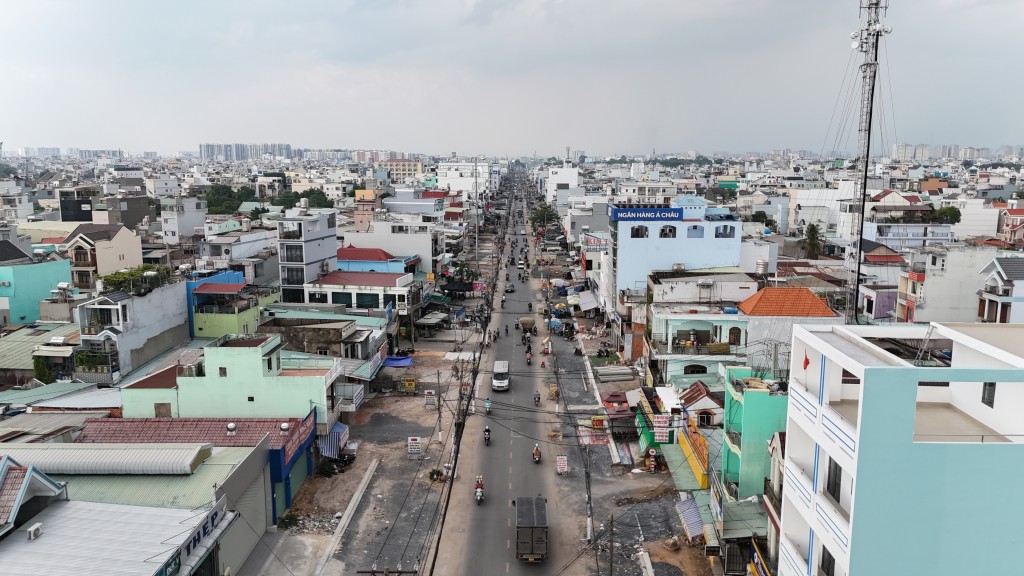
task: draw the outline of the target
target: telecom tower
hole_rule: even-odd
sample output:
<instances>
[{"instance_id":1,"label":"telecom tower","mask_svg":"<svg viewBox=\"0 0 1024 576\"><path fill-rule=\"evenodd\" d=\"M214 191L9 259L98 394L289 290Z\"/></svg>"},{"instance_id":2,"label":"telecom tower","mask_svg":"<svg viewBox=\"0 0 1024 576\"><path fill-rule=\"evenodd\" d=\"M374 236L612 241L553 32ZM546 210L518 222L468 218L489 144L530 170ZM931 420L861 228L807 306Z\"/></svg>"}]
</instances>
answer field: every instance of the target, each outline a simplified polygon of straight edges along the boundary
<instances>
[{"instance_id":1,"label":"telecom tower","mask_svg":"<svg viewBox=\"0 0 1024 576\"><path fill-rule=\"evenodd\" d=\"M846 309L846 324L859 323L857 315L857 300L859 292L861 265L860 250L864 221L867 192L867 179L869 174L871 134L875 89L878 65L878 51L881 35L891 33L891 28L881 23L881 17L887 9L888 0L860 0L860 13L862 17L866 16L864 25L861 30L851 33L852 48L861 52L864 59L860 67L861 75L861 86L858 133L858 154L855 161L857 174L857 206L853 240L849 251L855 259L852 277L848 282Z\"/></svg>"}]
</instances>

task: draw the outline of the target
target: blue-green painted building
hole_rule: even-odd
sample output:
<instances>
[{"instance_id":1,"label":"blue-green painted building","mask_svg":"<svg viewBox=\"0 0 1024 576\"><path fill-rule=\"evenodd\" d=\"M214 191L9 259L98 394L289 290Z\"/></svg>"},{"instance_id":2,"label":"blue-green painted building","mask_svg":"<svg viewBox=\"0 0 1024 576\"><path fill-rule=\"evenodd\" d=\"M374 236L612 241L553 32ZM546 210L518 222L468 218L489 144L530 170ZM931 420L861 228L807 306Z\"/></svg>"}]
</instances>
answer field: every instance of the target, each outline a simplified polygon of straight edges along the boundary
<instances>
[{"instance_id":1,"label":"blue-green painted building","mask_svg":"<svg viewBox=\"0 0 1024 576\"><path fill-rule=\"evenodd\" d=\"M771 460L767 443L776 432L785 432L789 395L769 380L754 377L752 369L747 367L724 367L725 400L724 409L724 441L721 473L725 491L730 498L741 500L764 493L764 479L769 476Z\"/></svg>"},{"instance_id":2,"label":"blue-green painted building","mask_svg":"<svg viewBox=\"0 0 1024 576\"><path fill-rule=\"evenodd\" d=\"M0 264L0 303L6 303L6 307L0 304L0 323L30 323L40 320L39 305L41 300L52 297L51 290L56 290L61 282L71 283L71 261L57 258L33 262L27 258L23 261L11 261Z\"/></svg>"}]
</instances>

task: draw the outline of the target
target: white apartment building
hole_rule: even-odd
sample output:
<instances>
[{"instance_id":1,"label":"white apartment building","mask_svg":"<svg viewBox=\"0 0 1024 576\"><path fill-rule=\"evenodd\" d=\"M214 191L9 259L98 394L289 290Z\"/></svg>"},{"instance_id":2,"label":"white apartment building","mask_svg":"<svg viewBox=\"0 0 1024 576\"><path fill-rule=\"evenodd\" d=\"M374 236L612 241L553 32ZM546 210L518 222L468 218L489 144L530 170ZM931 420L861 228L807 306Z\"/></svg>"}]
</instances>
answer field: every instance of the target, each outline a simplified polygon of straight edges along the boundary
<instances>
[{"instance_id":1,"label":"white apartment building","mask_svg":"<svg viewBox=\"0 0 1024 576\"><path fill-rule=\"evenodd\" d=\"M179 196L183 193L182 183L176 178L172 176L164 174L165 175L155 175L145 180L147 195L156 198L160 198L174 196Z\"/></svg>"},{"instance_id":2,"label":"white apartment building","mask_svg":"<svg viewBox=\"0 0 1024 576\"><path fill-rule=\"evenodd\" d=\"M160 220L164 242L169 245L177 245L181 243L183 237L189 237L202 234L207 213L207 205L204 199L177 196L168 198L161 198L161 205Z\"/></svg>"},{"instance_id":3,"label":"white apartment building","mask_svg":"<svg viewBox=\"0 0 1024 576\"><path fill-rule=\"evenodd\" d=\"M955 243L938 246L915 249L905 255L907 262L902 268L897 280L897 296L894 320L898 322L973 322L978 320L976 294L983 284L985 277L981 271L997 254L997 247L984 245L977 246Z\"/></svg>"},{"instance_id":4,"label":"white apartment building","mask_svg":"<svg viewBox=\"0 0 1024 576\"><path fill-rule=\"evenodd\" d=\"M974 237L991 236L997 235L999 228L1000 208L993 206L991 199L966 197L958 194L953 194L940 200L940 207L955 207L961 212L961 221L952 225L951 229L956 238L963 239Z\"/></svg>"},{"instance_id":5,"label":"white apartment building","mask_svg":"<svg viewBox=\"0 0 1024 576\"><path fill-rule=\"evenodd\" d=\"M336 212L332 209L311 209L301 207L288 210L285 216L278 220L278 240L281 292L281 302L305 302L305 286L336 268L337 235Z\"/></svg>"},{"instance_id":6,"label":"white apartment building","mask_svg":"<svg viewBox=\"0 0 1024 576\"><path fill-rule=\"evenodd\" d=\"M488 189L490 165L487 161L448 161L437 163L437 184L438 188L456 192L463 201L469 200L476 192L485 193Z\"/></svg>"},{"instance_id":7,"label":"white apartment building","mask_svg":"<svg viewBox=\"0 0 1024 576\"><path fill-rule=\"evenodd\" d=\"M557 190L579 187L579 168L574 166L568 161L564 161L562 167L549 167L546 174L541 176L545 201L550 204L554 202Z\"/></svg>"},{"instance_id":8,"label":"white apartment building","mask_svg":"<svg viewBox=\"0 0 1024 576\"><path fill-rule=\"evenodd\" d=\"M1012 480L1024 473L1024 438L1019 414L1024 406L1024 327L972 323L933 324L912 326L795 326L793 333L777 572L780 576L914 574L941 576L1015 573L1019 555L1021 506L1012 489Z\"/></svg>"}]
</instances>

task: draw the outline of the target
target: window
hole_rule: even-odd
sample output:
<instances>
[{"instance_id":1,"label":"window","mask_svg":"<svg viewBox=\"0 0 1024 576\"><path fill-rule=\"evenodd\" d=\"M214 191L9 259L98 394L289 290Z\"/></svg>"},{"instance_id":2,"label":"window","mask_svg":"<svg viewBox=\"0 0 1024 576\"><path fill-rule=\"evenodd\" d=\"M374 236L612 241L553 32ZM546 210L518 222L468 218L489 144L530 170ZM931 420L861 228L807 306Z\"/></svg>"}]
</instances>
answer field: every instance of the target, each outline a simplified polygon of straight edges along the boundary
<instances>
[{"instance_id":1,"label":"window","mask_svg":"<svg viewBox=\"0 0 1024 576\"><path fill-rule=\"evenodd\" d=\"M686 238L704 238L704 228L699 225L692 225L687 227L686 232Z\"/></svg>"},{"instance_id":2,"label":"window","mask_svg":"<svg viewBox=\"0 0 1024 576\"><path fill-rule=\"evenodd\" d=\"M742 345L742 329L738 327L731 327L728 332L728 339L730 345Z\"/></svg>"},{"instance_id":3,"label":"window","mask_svg":"<svg viewBox=\"0 0 1024 576\"><path fill-rule=\"evenodd\" d=\"M154 403L154 414L156 418L172 418L171 403Z\"/></svg>"},{"instance_id":4,"label":"window","mask_svg":"<svg viewBox=\"0 0 1024 576\"><path fill-rule=\"evenodd\" d=\"M683 372L685 374L706 374L708 371L707 366L694 364L685 366Z\"/></svg>"},{"instance_id":5,"label":"window","mask_svg":"<svg viewBox=\"0 0 1024 576\"><path fill-rule=\"evenodd\" d=\"M228 373L227 372L227 368L225 367L219 367L219 376L222 377L227 377Z\"/></svg>"},{"instance_id":6,"label":"window","mask_svg":"<svg viewBox=\"0 0 1024 576\"><path fill-rule=\"evenodd\" d=\"M982 403L990 407L994 408L994 402L996 390L996 382L983 382L982 397L981 399Z\"/></svg>"},{"instance_id":7,"label":"window","mask_svg":"<svg viewBox=\"0 0 1024 576\"><path fill-rule=\"evenodd\" d=\"M729 225L723 225L715 227L715 238L731 238L735 237L735 226Z\"/></svg>"},{"instance_id":8,"label":"window","mask_svg":"<svg viewBox=\"0 0 1024 576\"><path fill-rule=\"evenodd\" d=\"M328 350L326 349L318 349L317 352L318 355L323 356L327 356L328 354Z\"/></svg>"},{"instance_id":9,"label":"window","mask_svg":"<svg viewBox=\"0 0 1024 576\"><path fill-rule=\"evenodd\" d=\"M380 295L375 293L356 293L356 308L365 309L377 309L381 308L380 301Z\"/></svg>"},{"instance_id":10,"label":"window","mask_svg":"<svg viewBox=\"0 0 1024 576\"><path fill-rule=\"evenodd\" d=\"M341 304L346 306L351 307L352 303L352 298L351 293L347 292L332 292L331 295L333 304Z\"/></svg>"},{"instance_id":11,"label":"window","mask_svg":"<svg viewBox=\"0 0 1024 576\"><path fill-rule=\"evenodd\" d=\"M826 547L822 545L821 552L822 550L820 568L821 572L827 576L834 576L835 572L835 559Z\"/></svg>"},{"instance_id":12,"label":"window","mask_svg":"<svg viewBox=\"0 0 1024 576\"><path fill-rule=\"evenodd\" d=\"M311 303L326 304L328 301L327 292L309 292L309 302Z\"/></svg>"},{"instance_id":13,"label":"window","mask_svg":"<svg viewBox=\"0 0 1024 576\"><path fill-rule=\"evenodd\" d=\"M697 413L698 422L698 426L714 426L714 413L707 411L701 411Z\"/></svg>"},{"instance_id":14,"label":"window","mask_svg":"<svg viewBox=\"0 0 1024 576\"><path fill-rule=\"evenodd\" d=\"M269 357L266 362L267 364L267 370L272 372L273 368L273 358Z\"/></svg>"},{"instance_id":15,"label":"window","mask_svg":"<svg viewBox=\"0 0 1024 576\"><path fill-rule=\"evenodd\" d=\"M840 492L842 476L842 468L830 456L828 465L826 483L826 491L834 500L838 504L840 501Z\"/></svg>"},{"instance_id":16,"label":"window","mask_svg":"<svg viewBox=\"0 0 1024 576\"><path fill-rule=\"evenodd\" d=\"M648 238L648 229L646 226L639 225L631 227L631 238Z\"/></svg>"},{"instance_id":17,"label":"window","mask_svg":"<svg viewBox=\"0 0 1024 576\"><path fill-rule=\"evenodd\" d=\"M250 402L254 402L254 396L248 396L247 399Z\"/></svg>"},{"instance_id":18,"label":"window","mask_svg":"<svg viewBox=\"0 0 1024 576\"><path fill-rule=\"evenodd\" d=\"M660 229L659 236L661 238L676 238L676 226L666 225Z\"/></svg>"}]
</instances>

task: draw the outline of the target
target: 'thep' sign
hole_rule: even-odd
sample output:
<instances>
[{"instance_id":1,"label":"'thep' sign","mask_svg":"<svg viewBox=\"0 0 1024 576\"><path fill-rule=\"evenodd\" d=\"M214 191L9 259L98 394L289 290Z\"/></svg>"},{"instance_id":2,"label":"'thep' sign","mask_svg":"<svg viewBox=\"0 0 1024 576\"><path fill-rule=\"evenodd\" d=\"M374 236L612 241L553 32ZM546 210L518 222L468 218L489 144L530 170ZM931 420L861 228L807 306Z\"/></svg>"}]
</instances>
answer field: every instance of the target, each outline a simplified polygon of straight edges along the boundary
<instances>
[{"instance_id":1,"label":"'thep' sign","mask_svg":"<svg viewBox=\"0 0 1024 576\"><path fill-rule=\"evenodd\" d=\"M558 474L563 474L568 472L568 463L566 455L556 455L556 464Z\"/></svg>"},{"instance_id":2,"label":"'thep' sign","mask_svg":"<svg viewBox=\"0 0 1024 576\"><path fill-rule=\"evenodd\" d=\"M408 437L407 448L408 446L408 454L410 457L415 456L422 456L422 437Z\"/></svg>"}]
</instances>

